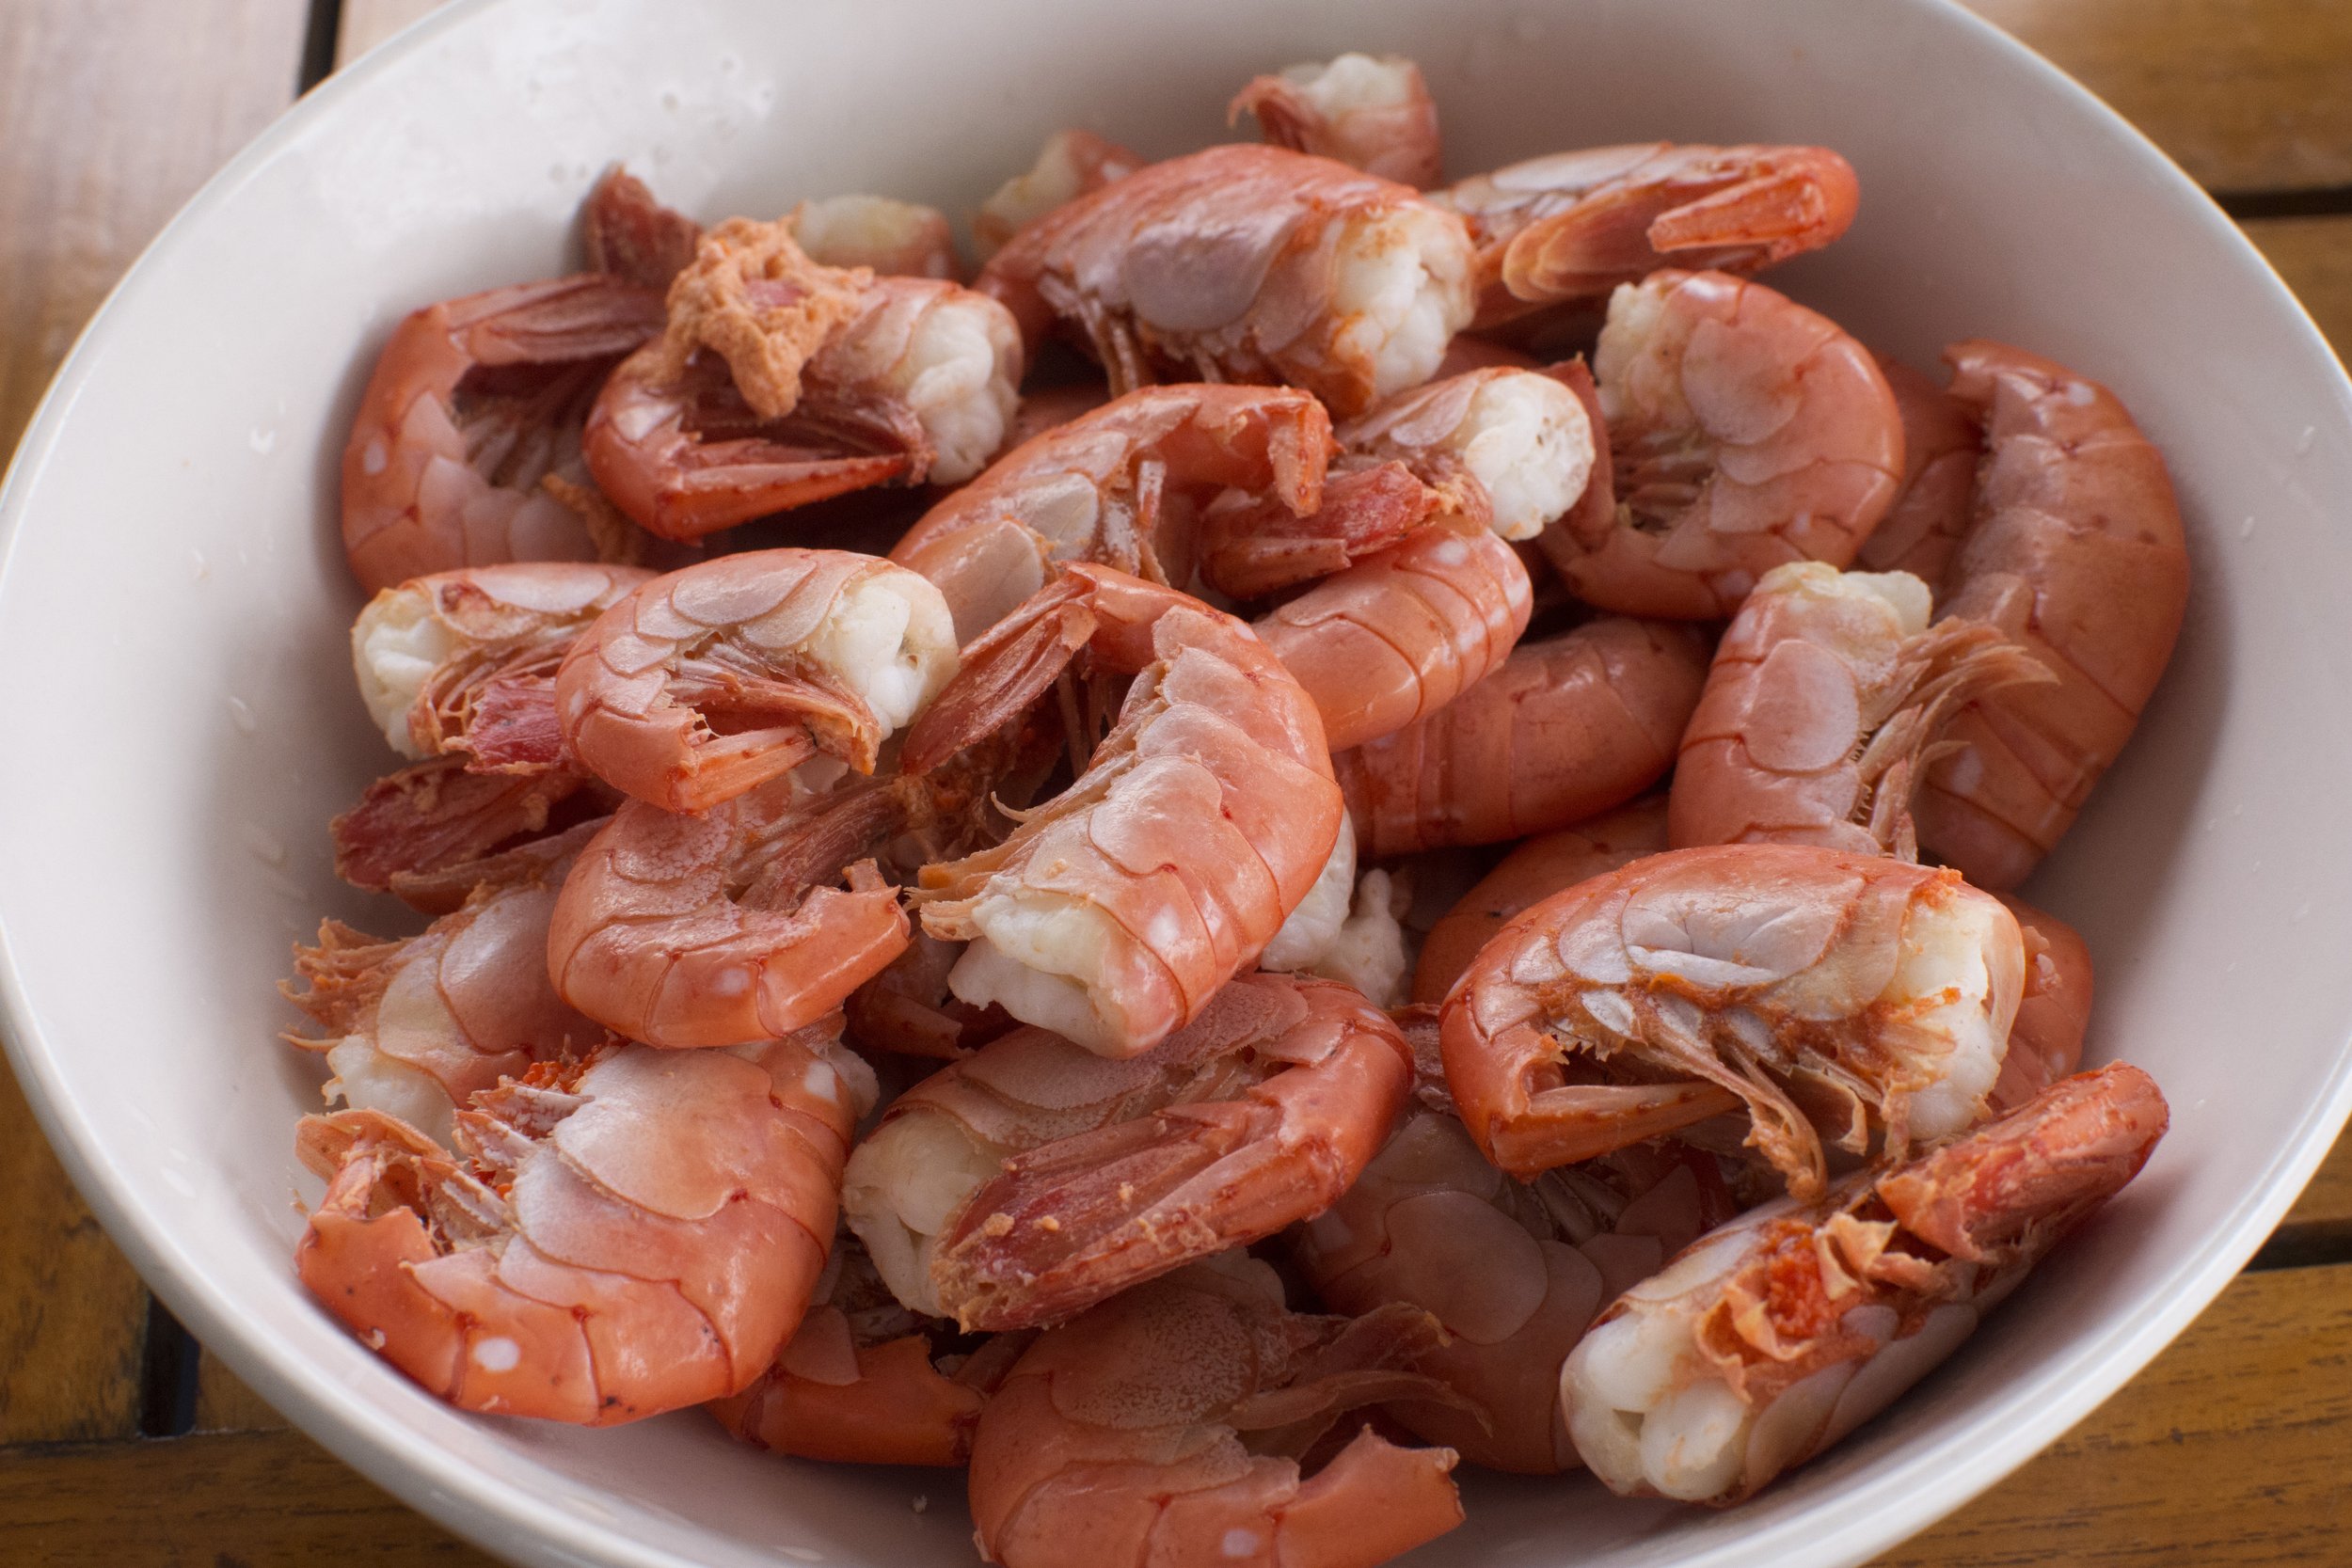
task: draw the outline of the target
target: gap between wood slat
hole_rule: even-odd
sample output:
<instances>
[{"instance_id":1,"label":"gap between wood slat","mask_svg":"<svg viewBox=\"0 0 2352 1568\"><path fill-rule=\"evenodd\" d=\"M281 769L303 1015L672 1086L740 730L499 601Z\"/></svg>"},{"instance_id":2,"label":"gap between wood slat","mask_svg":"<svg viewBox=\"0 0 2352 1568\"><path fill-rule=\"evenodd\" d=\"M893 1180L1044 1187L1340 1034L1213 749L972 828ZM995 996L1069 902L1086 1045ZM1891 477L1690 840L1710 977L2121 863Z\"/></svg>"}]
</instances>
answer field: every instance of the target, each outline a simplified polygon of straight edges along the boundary
<instances>
[{"instance_id":1,"label":"gap between wood slat","mask_svg":"<svg viewBox=\"0 0 2352 1568\"><path fill-rule=\"evenodd\" d=\"M141 1435L151 1438L176 1437L193 1429L199 1390L199 1349L192 1336L153 1295L149 1296L142 1355L139 1429Z\"/></svg>"},{"instance_id":2,"label":"gap between wood slat","mask_svg":"<svg viewBox=\"0 0 2352 1568\"><path fill-rule=\"evenodd\" d=\"M2216 194L2216 200L2231 217L2241 221L2352 214L2352 184L2321 188Z\"/></svg>"},{"instance_id":3,"label":"gap between wood slat","mask_svg":"<svg viewBox=\"0 0 2352 1568\"><path fill-rule=\"evenodd\" d=\"M305 94L333 72L339 64L338 49L342 9L342 0L309 0L309 14L296 83L296 95Z\"/></svg>"}]
</instances>

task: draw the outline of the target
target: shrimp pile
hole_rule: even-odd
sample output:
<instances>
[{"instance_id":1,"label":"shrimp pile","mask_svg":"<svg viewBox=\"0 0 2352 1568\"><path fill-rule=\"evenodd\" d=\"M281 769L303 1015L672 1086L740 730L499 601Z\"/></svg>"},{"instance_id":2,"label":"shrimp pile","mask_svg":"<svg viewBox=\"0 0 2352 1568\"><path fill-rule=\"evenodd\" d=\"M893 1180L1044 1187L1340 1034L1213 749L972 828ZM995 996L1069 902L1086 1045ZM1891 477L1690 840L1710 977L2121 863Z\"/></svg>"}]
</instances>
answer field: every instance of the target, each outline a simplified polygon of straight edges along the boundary
<instances>
[{"instance_id":1,"label":"shrimp pile","mask_svg":"<svg viewBox=\"0 0 2352 1568\"><path fill-rule=\"evenodd\" d=\"M2149 1160L2169 1119L2160 1090L2096 1032L2091 931L2011 895L2075 818L2157 689L2189 594L2185 530L2161 456L2113 390L2020 347L1956 342L1945 388L1760 276L1844 234L1860 211L1854 170L1827 147L1648 144L1557 150L1447 183L1436 95L1415 61L1350 53L1241 82L1227 112L1263 135L1154 161L1073 126L972 214L973 269L946 213L874 192L807 192L783 214L694 221L615 166L587 197L582 269L418 306L384 343L342 451L342 542L367 603L350 637L359 699L389 753L331 833L342 877L399 902L295 948L287 1042L320 1060L323 1103L294 1143L322 1182L294 1263L323 1308L417 1385L466 1410L599 1426L702 1404L728 1433L795 1462L962 1468L980 1555L1009 1568L1218 1562L1370 1568L1459 1525L1463 1464L1546 1479L1586 1467L1613 1493L1732 1507L1897 1401Z\"/></svg>"}]
</instances>

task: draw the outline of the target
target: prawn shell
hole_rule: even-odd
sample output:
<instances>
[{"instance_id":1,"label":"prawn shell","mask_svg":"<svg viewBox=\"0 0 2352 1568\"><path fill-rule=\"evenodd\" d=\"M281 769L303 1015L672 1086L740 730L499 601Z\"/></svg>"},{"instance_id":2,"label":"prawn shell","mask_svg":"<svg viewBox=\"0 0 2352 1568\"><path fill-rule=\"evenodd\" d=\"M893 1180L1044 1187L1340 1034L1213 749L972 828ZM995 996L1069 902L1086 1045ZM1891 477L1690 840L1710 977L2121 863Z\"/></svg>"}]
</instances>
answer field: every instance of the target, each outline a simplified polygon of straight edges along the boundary
<instances>
[{"instance_id":1,"label":"prawn shell","mask_svg":"<svg viewBox=\"0 0 2352 1568\"><path fill-rule=\"evenodd\" d=\"M1517 646L1498 669L1434 714L1333 759L1363 853L1375 859L1436 847L1502 842L1567 827L1637 796L1665 773L1705 682L1708 643L1697 630L1678 625L1613 618L1597 620L1560 637Z\"/></svg>"},{"instance_id":2,"label":"prawn shell","mask_svg":"<svg viewBox=\"0 0 2352 1568\"><path fill-rule=\"evenodd\" d=\"M2000 892L2019 883L2062 834L2132 732L2167 665L2186 609L2190 572L2181 513L2164 460L2112 392L2047 359L1998 343L1969 341L1946 350L1955 373L1951 392L1983 420L1988 455L1978 482L1977 517L1956 559L1944 616L1990 622L2029 650L2058 678L2054 684L1988 693L1957 717L1946 733L1956 748L1931 769L1917 806L1921 847L1962 867L1978 885Z\"/></svg>"}]
</instances>

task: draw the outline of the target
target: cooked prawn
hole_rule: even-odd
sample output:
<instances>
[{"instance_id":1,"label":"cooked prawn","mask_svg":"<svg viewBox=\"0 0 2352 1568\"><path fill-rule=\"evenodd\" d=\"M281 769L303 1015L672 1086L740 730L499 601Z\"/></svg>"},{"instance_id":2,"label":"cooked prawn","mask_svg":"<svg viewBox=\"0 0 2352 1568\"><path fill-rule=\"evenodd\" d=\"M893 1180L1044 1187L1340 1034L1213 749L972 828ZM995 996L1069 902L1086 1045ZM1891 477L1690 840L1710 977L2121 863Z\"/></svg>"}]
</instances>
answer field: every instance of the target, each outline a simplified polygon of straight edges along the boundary
<instances>
[{"instance_id":1,"label":"cooked prawn","mask_svg":"<svg viewBox=\"0 0 2352 1568\"><path fill-rule=\"evenodd\" d=\"M1402 185L1281 148L1230 144L1149 166L1030 222L990 260L977 284L1009 306L1032 346L1057 317L1077 330L1120 392L1162 379L1291 383L1317 394L1338 418L1353 417L1382 398L1430 378L1454 333L1469 323L1470 245L1460 219Z\"/></svg>"},{"instance_id":2,"label":"cooked prawn","mask_svg":"<svg viewBox=\"0 0 2352 1568\"><path fill-rule=\"evenodd\" d=\"M597 397L583 432L585 459L599 486L627 515L660 537L690 542L740 522L882 483L958 482L978 471L1000 444L1015 403L1024 359L1012 319L992 299L946 281L824 267L811 261L792 239L789 224L734 219L703 235L693 263L670 286L663 331L614 369Z\"/></svg>"},{"instance_id":3,"label":"cooked prawn","mask_svg":"<svg viewBox=\"0 0 2352 1568\"><path fill-rule=\"evenodd\" d=\"M1265 1264L1236 1256L1149 1283L1040 1337L983 1410L973 1449L968 1496L982 1555L1006 1568L1130 1568L1214 1561L1251 1568L1369 1568L1452 1528L1462 1519L1451 1449L1402 1449L1365 1429L1309 1476L1311 1451L1348 1409L1437 1388L1407 1370L1443 1337L1427 1313L1396 1306L1352 1320L1286 1312L1279 1282Z\"/></svg>"},{"instance_id":4,"label":"cooked prawn","mask_svg":"<svg viewBox=\"0 0 2352 1568\"><path fill-rule=\"evenodd\" d=\"M1279 73L1256 76L1232 99L1226 115L1230 126L1246 111L1257 118L1267 142L1295 150L1326 156L1373 175L1425 190L1442 179L1441 144L1436 105L1418 65L1408 58L1345 53L1328 61L1290 66Z\"/></svg>"},{"instance_id":5,"label":"cooked prawn","mask_svg":"<svg viewBox=\"0 0 2352 1568\"><path fill-rule=\"evenodd\" d=\"M1841 572L1824 563L1802 561L1764 573L1721 640L1699 705L1683 735L1672 788L1668 833L1675 848L1719 843L1804 843L1917 859L1911 803L1923 768L1953 713L1987 691L2053 678L2025 648L1983 623L1954 618L1930 623L1930 590L1908 573Z\"/></svg>"},{"instance_id":6,"label":"cooked prawn","mask_svg":"<svg viewBox=\"0 0 2352 1568\"><path fill-rule=\"evenodd\" d=\"M1613 293L1593 363L1608 445L1613 506L1581 506L1541 537L1546 553L1579 597L1619 612L1696 619L1728 617L1765 570L1808 558L1844 567L1892 503L1903 467L1903 431L1896 400L1869 353L1830 321L1763 287L1717 273L1661 272Z\"/></svg>"},{"instance_id":7,"label":"cooked prawn","mask_svg":"<svg viewBox=\"0 0 2352 1568\"><path fill-rule=\"evenodd\" d=\"M1412 1081L1409 1050L1388 1017L1349 986L1305 976L1256 973L1231 981L1192 1022L1142 1056L1106 1062L1042 1028L1021 1028L924 1080L899 1097L853 1152L845 1180L844 1213L898 1298L911 1309L992 1331L1061 1321L1122 1290L1322 1212L1348 1187L1389 1133Z\"/></svg>"},{"instance_id":8,"label":"cooked prawn","mask_svg":"<svg viewBox=\"0 0 2352 1568\"><path fill-rule=\"evenodd\" d=\"M987 1398L1026 1346L1027 1336L999 1336L984 1341L969 1355L940 1348L943 1325L898 1306L852 1235L836 1235L818 1298L772 1365L745 1390L707 1406L722 1426L745 1442L782 1453L837 1463L960 1466L968 1461L974 1429Z\"/></svg>"},{"instance_id":9,"label":"cooked prawn","mask_svg":"<svg viewBox=\"0 0 2352 1568\"><path fill-rule=\"evenodd\" d=\"M1057 132L1043 143L1032 168L1005 182L985 200L973 217L972 228L977 251L984 262L1025 227L1064 205L1141 167L1146 162L1140 155L1089 130L1074 128Z\"/></svg>"},{"instance_id":10,"label":"cooked prawn","mask_svg":"<svg viewBox=\"0 0 2352 1568\"><path fill-rule=\"evenodd\" d=\"M1518 645L1498 670L1429 716L1333 759L1364 852L1375 858L1442 847L1502 842L1571 825L1638 795L1664 774L1704 682L1708 644L1692 628L1665 623L1603 618L1557 638Z\"/></svg>"},{"instance_id":11,"label":"cooked prawn","mask_svg":"<svg viewBox=\"0 0 2352 1568\"><path fill-rule=\"evenodd\" d=\"M1354 827L1344 820L1331 855L1308 895L1289 915L1261 953L1258 967L1268 972L1314 974L1347 985L1382 1008L1404 1005L1404 984L1409 964L1408 939L1401 921L1411 906L1409 880L1378 867L1359 874Z\"/></svg>"},{"instance_id":12,"label":"cooked prawn","mask_svg":"<svg viewBox=\"0 0 2352 1568\"><path fill-rule=\"evenodd\" d=\"M1599 1309L1735 1211L1708 1159L1691 1150L1670 1155L1640 1147L1521 1183L1488 1164L1454 1117L1441 1109L1417 1105L1340 1202L1296 1232L1295 1256L1318 1298L1332 1310L1359 1315L1395 1302L1424 1308L1444 1326L1449 1339L1416 1364L1459 1402L1400 1402L1388 1409L1418 1436L1454 1449L1472 1464L1518 1473L1550 1474L1578 1464L1559 1413L1558 1369Z\"/></svg>"},{"instance_id":13,"label":"cooked prawn","mask_svg":"<svg viewBox=\"0 0 2352 1568\"><path fill-rule=\"evenodd\" d=\"M1666 798L1650 796L1561 830L1532 836L1515 847L1434 924L1422 942L1410 997L1415 1004L1438 1004L1488 942L1523 911L1574 885L1667 848Z\"/></svg>"},{"instance_id":14,"label":"cooked prawn","mask_svg":"<svg viewBox=\"0 0 2352 1568\"><path fill-rule=\"evenodd\" d=\"M774 778L698 815L676 815L631 800L585 849L557 900L545 951L557 988L575 1007L631 1038L664 1048L730 1045L778 1037L826 1016L907 947L910 922L872 859L910 833L961 850L981 829L988 789L1008 767L1009 742L994 737L927 778L854 778L820 787L793 773Z\"/></svg>"},{"instance_id":15,"label":"cooked prawn","mask_svg":"<svg viewBox=\"0 0 2352 1568\"><path fill-rule=\"evenodd\" d=\"M337 875L353 885L373 892L390 892L428 913L448 913L502 860L582 822L610 814L619 798L593 778L568 765L491 772L472 770L470 753L452 751L374 780L356 804L329 823Z\"/></svg>"},{"instance_id":16,"label":"cooked prawn","mask_svg":"<svg viewBox=\"0 0 2352 1568\"><path fill-rule=\"evenodd\" d=\"M952 1061L1014 1027L1017 1022L998 1008L975 1008L954 998L948 977L965 944L934 938L918 927L911 930L909 945L880 973L858 988L844 1005L847 1038L859 1049Z\"/></svg>"},{"instance_id":17,"label":"cooked prawn","mask_svg":"<svg viewBox=\"0 0 2352 1568\"><path fill-rule=\"evenodd\" d=\"M1084 649L1095 670L1137 673L1111 732L1067 792L1027 814L1005 844L960 861L925 866L918 898L924 926L935 936L970 942L950 976L956 995L976 1006L992 1003L1104 1055L1136 1055L1195 1018L1221 986L1253 959L1312 885L1336 843L1343 805L1314 704L1246 625L1181 594L1099 565L1077 563L964 652L963 668L907 737L900 767L913 775L930 769L1037 699Z\"/></svg>"},{"instance_id":18,"label":"cooked prawn","mask_svg":"<svg viewBox=\"0 0 2352 1568\"><path fill-rule=\"evenodd\" d=\"M2185 611L2189 569L2181 515L2162 457L2112 392L2046 359L1979 340L1948 347L1953 396L1976 412L1986 431L1986 459L1979 479L1974 522L1954 563L1944 616L1990 622L2027 648L2058 677L2054 684L2013 688L1980 697L1947 731L1956 749L1931 768L1916 806L1921 846L1991 890L2015 887L2058 839L2129 736L2166 667Z\"/></svg>"},{"instance_id":19,"label":"cooked prawn","mask_svg":"<svg viewBox=\"0 0 2352 1568\"><path fill-rule=\"evenodd\" d=\"M1462 523L1426 527L1313 585L1256 622L1257 634L1314 700L1334 753L1388 736L1442 709L1504 662L1526 627L1534 600L1528 573L1509 546L1473 518Z\"/></svg>"},{"instance_id":20,"label":"cooked prawn","mask_svg":"<svg viewBox=\"0 0 2352 1568\"><path fill-rule=\"evenodd\" d=\"M637 547L593 505L579 511L560 498L564 483L585 484L580 440L591 404L612 367L662 330L659 290L597 273L497 289L425 307L406 317L393 331L364 390L342 459L342 532L348 562L362 589L373 594L416 577L460 567L513 562L620 560Z\"/></svg>"},{"instance_id":21,"label":"cooked prawn","mask_svg":"<svg viewBox=\"0 0 2352 1568\"><path fill-rule=\"evenodd\" d=\"M1046 432L1067 424L1097 409L1112 400L1107 382L1099 378L1025 389L1006 434L1003 451L1008 454Z\"/></svg>"},{"instance_id":22,"label":"cooked prawn","mask_svg":"<svg viewBox=\"0 0 2352 1568\"><path fill-rule=\"evenodd\" d=\"M1464 181L1434 197L1468 218L1477 247L1478 326L1493 325L1553 307L1594 301L1666 265L1743 275L1832 243L1851 226L1858 204L1858 182L1847 160L1827 148L1787 146L1714 147L1654 143L1606 147L1545 155Z\"/></svg>"},{"instance_id":23,"label":"cooked prawn","mask_svg":"<svg viewBox=\"0 0 2352 1568\"><path fill-rule=\"evenodd\" d=\"M801 202L782 220L809 259L824 266L847 269L865 267L879 275L955 281L961 271L947 217L935 208L873 195L850 195Z\"/></svg>"},{"instance_id":24,"label":"cooked prawn","mask_svg":"<svg viewBox=\"0 0 2352 1568\"><path fill-rule=\"evenodd\" d=\"M1882 355L1874 356L1896 402L1902 424L1904 465L1895 499L1855 556L1856 564L1871 572L1905 571L1921 579L1940 602L1952 558L1961 546L1970 521L1982 438L1979 423L1970 409L1908 365Z\"/></svg>"},{"instance_id":25,"label":"cooked prawn","mask_svg":"<svg viewBox=\"0 0 2352 1568\"><path fill-rule=\"evenodd\" d=\"M1323 475L1333 448L1329 417L1311 395L1292 388L1185 385L1140 389L1050 429L996 461L977 479L944 499L892 549L891 560L923 574L944 592L962 641L976 639L1044 586L1056 562L1089 561L1155 582L1182 586L1193 553L1191 524L1200 507L1228 490L1242 492L1293 515L1315 515L1323 505Z\"/></svg>"},{"instance_id":26,"label":"cooked prawn","mask_svg":"<svg viewBox=\"0 0 2352 1568\"><path fill-rule=\"evenodd\" d=\"M1705 1238L1614 1304L1570 1355L1559 1380L1564 1414L1579 1452L1599 1479L1621 1495L1657 1495L1720 1507L1739 1501L1836 1441L1937 1366L2065 1233L2133 1179L2164 1133L2169 1117L2161 1093L2143 1071L2121 1063L2059 1082L2008 1116L1896 1169L1878 1168L1848 1178L1810 1208L1792 1198L1754 1211Z\"/></svg>"},{"instance_id":27,"label":"cooked prawn","mask_svg":"<svg viewBox=\"0 0 2352 1568\"><path fill-rule=\"evenodd\" d=\"M605 171L582 206L582 226L589 269L657 290L666 290L676 275L691 262L702 233L698 224L659 202L647 187L616 163Z\"/></svg>"},{"instance_id":28,"label":"cooked prawn","mask_svg":"<svg viewBox=\"0 0 2352 1568\"><path fill-rule=\"evenodd\" d=\"M580 765L617 788L670 812L702 811L821 755L870 774L882 742L907 724L943 689L957 667L952 618L937 589L915 573L871 557L841 551L786 548L722 556L643 584L604 612L573 644L555 678L555 701L564 738Z\"/></svg>"},{"instance_id":29,"label":"cooked prawn","mask_svg":"<svg viewBox=\"0 0 2352 1568\"><path fill-rule=\"evenodd\" d=\"M1337 437L1353 462L1400 461L1434 485L1457 474L1476 482L1489 527L1503 539L1517 542L1534 538L1580 499L1593 472L1596 453L1595 425L1570 383L1543 371L1500 365L1465 371L1397 394L1338 428Z\"/></svg>"},{"instance_id":30,"label":"cooked prawn","mask_svg":"<svg viewBox=\"0 0 2352 1568\"><path fill-rule=\"evenodd\" d=\"M353 624L350 647L360 693L371 716L394 750L411 761L459 751L475 771L535 772L564 765L553 698L554 672L573 641L604 610L654 575L641 568L566 562L532 562L460 569L423 577L378 593Z\"/></svg>"},{"instance_id":31,"label":"cooked prawn","mask_svg":"<svg viewBox=\"0 0 2352 1568\"><path fill-rule=\"evenodd\" d=\"M324 1087L328 1101L393 1116L443 1145L449 1141L455 1111L503 1077L519 1077L535 1062L583 1053L604 1040L604 1030L564 1002L550 982L546 959L548 928L557 892L577 853L601 824L586 823L544 843L541 854L515 858L416 937L374 939L333 919L322 923L316 946L294 947L300 991L281 983L280 992L310 1016L321 1034L286 1034L289 1043L322 1053L334 1075Z\"/></svg>"},{"instance_id":32,"label":"cooked prawn","mask_svg":"<svg viewBox=\"0 0 2352 1568\"><path fill-rule=\"evenodd\" d=\"M295 1253L302 1281L355 1334L431 1392L465 1409L606 1426L738 1392L760 1375L796 1327L824 1265L851 1127L874 1094L870 1072L822 1026L739 1052L661 1053L632 1045L551 1064L476 1095L456 1118L456 1155L379 1111L306 1117L296 1140L303 1162L330 1183Z\"/></svg>"},{"instance_id":33,"label":"cooked prawn","mask_svg":"<svg viewBox=\"0 0 2352 1568\"><path fill-rule=\"evenodd\" d=\"M1524 1175L1596 1155L1744 1104L1752 1120L1748 1141L1805 1200L1820 1197L1827 1175L1823 1141L1889 1161L1980 1120L2000 1072L2023 982L2024 952L2016 920L1997 899L1966 885L1956 873L1834 849L1783 845L1738 845L1666 852L1585 881L1530 909L1482 951L1445 1003L1442 1043L1447 1079L1473 1140L1504 1169Z\"/></svg>"},{"instance_id":34,"label":"cooked prawn","mask_svg":"<svg viewBox=\"0 0 2352 1568\"><path fill-rule=\"evenodd\" d=\"M2094 989L2093 970L2089 949L2079 933L2056 916L2008 895L1998 895L2018 921L2024 942L2024 983L2000 1078L1989 1097L1994 1111L2007 1113L2077 1069L2086 1037Z\"/></svg>"}]
</instances>

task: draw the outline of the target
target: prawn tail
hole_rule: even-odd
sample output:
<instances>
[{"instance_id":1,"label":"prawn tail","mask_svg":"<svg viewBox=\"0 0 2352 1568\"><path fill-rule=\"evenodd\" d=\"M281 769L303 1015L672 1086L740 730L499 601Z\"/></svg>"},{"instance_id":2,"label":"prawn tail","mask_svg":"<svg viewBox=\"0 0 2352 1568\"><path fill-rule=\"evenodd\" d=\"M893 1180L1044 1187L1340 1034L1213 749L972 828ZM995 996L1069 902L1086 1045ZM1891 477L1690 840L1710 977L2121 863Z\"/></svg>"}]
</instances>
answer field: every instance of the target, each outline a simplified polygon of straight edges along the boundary
<instances>
[{"instance_id":1,"label":"prawn tail","mask_svg":"<svg viewBox=\"0 0 2352 1568\"><path fill-rule=\"evenodd\" d=\"M1755 248L1766 264L1829 244L1851 225L1858 201L1858 183L1845 160L1823 150L1803 158L1775 162L1754 176L1663 212L1650 225L1647 237L1652 247L1662 254L1714 247Z\"/></svg>"}]
</instances>

